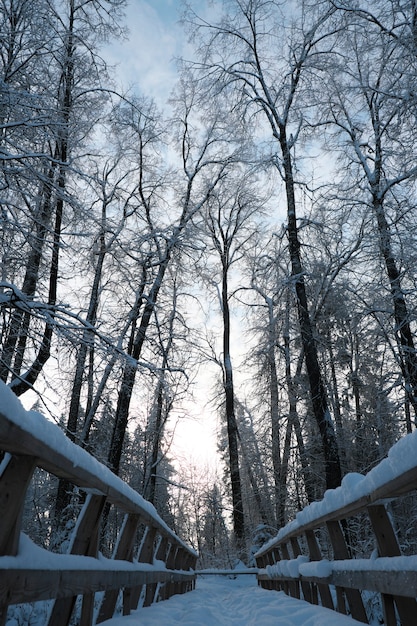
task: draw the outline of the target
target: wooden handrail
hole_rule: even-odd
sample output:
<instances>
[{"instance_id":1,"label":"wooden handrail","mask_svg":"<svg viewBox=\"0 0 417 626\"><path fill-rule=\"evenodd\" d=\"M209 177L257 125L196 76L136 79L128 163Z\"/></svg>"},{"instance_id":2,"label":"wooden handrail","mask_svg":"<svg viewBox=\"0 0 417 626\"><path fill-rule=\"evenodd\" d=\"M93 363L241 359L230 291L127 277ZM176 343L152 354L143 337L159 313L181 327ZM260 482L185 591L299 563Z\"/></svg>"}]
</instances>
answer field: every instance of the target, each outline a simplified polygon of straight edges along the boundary
<instances>
[{"instance_id":1,"label":"wooden handrail","mask_svg":"<svg viewBox=\"0 0 417 626\"><path fill-rule=\"evenodd\" d=\"M87 452L70 441L61 430L38 413L25 411L19 399L0 381L0 450L7 454L0 467L0 625L6 624L7 608L10 604L56 599L50 616L49 625L65 626L69 624L77 595L83 596L80 625L87 626L93 625L94 594L98 591L105 591L101 607L97 614L97 623L112 617L119 592L123 590L125 615L137 607L142 588L146 585L146 605L158 599L165 599L174 593L183 593L194 588L197 553L184 543L159 516L153 506ZM39 547L33 547L27 552L28 540L20 534L25 496L36 468L41 468L59 478L63 478L86 492L86 499L75 527L71 545L72 556L53 554ZM98 558L99 527L105 505L111 505L126 515L120 533L113 559ZM144 529L139 547L135 543L139 527Z\"/></svg>"},{"instance_id":2,"label":"wooden handrail","mask_svg":"<svg viewBox=\"0 0 417 626\"><path fill-rule=\"evenodd\" d=\"M417 431L397 442L385 459L365 476L351 474L346 476L338 489L326 492L324 499L305 508L272 539L254 555L259 570L258 581L263 588L280 590L313 603L318 603L320 597L323 605L351 615L360 622L369 623L362 596L363 591L371 591L380 594L385 623L389 626L398 626L397 616L403 626L414 626L417 618L417 555L402 556L396 533L386 505L417 489ZM359 515L365 515L369 521L369 525L377 551L377 557L352 559L349 532L350 519ZM333 558L323 558L318 537L325 543ZM334 587L335 594L331 593L330 587ZM336 598L336 608L332 605Z\"/></svg>"}]
</instances>

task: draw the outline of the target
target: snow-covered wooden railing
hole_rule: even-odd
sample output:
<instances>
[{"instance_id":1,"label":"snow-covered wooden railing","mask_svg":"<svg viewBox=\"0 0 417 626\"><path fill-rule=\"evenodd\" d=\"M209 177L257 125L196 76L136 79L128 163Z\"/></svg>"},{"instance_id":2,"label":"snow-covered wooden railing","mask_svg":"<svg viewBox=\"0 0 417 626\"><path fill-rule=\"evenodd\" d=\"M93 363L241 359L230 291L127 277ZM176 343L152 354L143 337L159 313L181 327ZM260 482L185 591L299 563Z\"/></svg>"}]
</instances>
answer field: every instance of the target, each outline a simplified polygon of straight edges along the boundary
<instances>
[{"instance_id":1,"label":"snow-covered wooden railing","mask_svg":"<svg viewBox=\"0 0 417 626\"><path fill-rule=\"evenodd\" d=\"M388 457L366 475L349 474L343 479L341 487L327 491L323 500L312 504L299 512L294 520L281 529L276 538L272 539L254 555L259 569L258 582L263 588L281 590L288 594L318 604L320 598L322 605L345 614L349 613L358 621L369 623L363 600L363 591L381 594L385 625L392 626L400 623L404 626L414 626L417 622L417 554L402 556L396 532L387 506L417 489L417 430L398 442L390 451ZM367 522L374 539L375 549L370 558L352 558L349 529L353 518L362 515L360 524ZM326 560L322 556L323 546L328 552ZM416 519L413 525L417 534Z\"/></svg>"},{"instance_id":2,"label":"snow-covered wooden railing","mask_svg":"<svg viewBox=\"0 0 417 626\"><path fill-rule=\"evenodd\" d=\"M0 626L6 623L8 605L43 600L55 600L49 616L49 626L65 626L69 623L77 596L82 596L80 626L87 626L101 622L113 616L119 593L123 591L123 614L129 614L137 605L141 596L144 605L194 589L197 554L179 539L157 514L153 506L84 450L69 441L61 430L38 413L25 411L17 397L0 381L0 450L7 453L0 465ZM88 493L73 533L69 555L55 554L33 544L29 538L21 532L23 509L26 493L36 467L68 481ZM120 529L113 558L107 560L98 553L101 518L106 504L124 513L124 521ZM105 592L98 610L94 594L99 591Z\"/></svg>"}]
</instances>

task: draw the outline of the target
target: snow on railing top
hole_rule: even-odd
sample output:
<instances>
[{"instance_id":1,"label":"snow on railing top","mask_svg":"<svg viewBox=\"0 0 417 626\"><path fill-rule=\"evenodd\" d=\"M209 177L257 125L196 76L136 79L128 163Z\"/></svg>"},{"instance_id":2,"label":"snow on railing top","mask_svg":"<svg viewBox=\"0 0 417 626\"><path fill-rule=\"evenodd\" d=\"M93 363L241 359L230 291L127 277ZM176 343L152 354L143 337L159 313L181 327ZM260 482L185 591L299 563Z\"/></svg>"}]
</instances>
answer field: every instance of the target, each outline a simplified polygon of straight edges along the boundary
<instances>
[{"instance_id":1,"label":"snow on railing top","mask_svg":"<svg viewBox=\"0 0 417 626\"><path fill-rule=\"evenodd\" d=\"M17 554L13 556L0 556L0 568L4 570L8 569L35 570L51 570L68 571L75 570L79 571L83 570L124 571L157 571L166 570L166 564L161 561L154 561L152 564L139 562L135 559L129 561L104 557L100 552L97 557L78 555L53 553L37 545L25 534L21 533L19 539L19 546Z\"/></svg>"},{"instance_id":2,"label":"snow on railing top","mask_svg":"<svg viewBox=\"0 0 417 626\"><path fill-rule=\"evenodd\" d=\"M163 531L188 551L194 554L193 550L177 537L174 533L158 514L153 505L147 501L143 497L85 450L68 439L63 431L56 425L49 421L41 414L35 411L26 411L18 397L7 387L4 382L0 381L0 448L2 448L1 440L7 437L8 427L13 425L42 444L46 461L48 449L51 457L57 454L71 464L74 469L74 475L80 470L90 477L98 485L102 485L109 488L102 492L107 496L110 491L120 495L122 500L130 502L137 509L138 513L152 519L156 527ZM21 443L20 439L15 440L16 454ZM30 450L26 450L21 453L30 454ZM95 491L95 485L91 484L91 489Z\"/></svg>"},{"instance_id":3,"label":"snow on railing top","mask_svg":"<svg viewBox=\"0 0 417 626\"><path fill-rule=\"evenodd\" d=\"M272 565L268 565L259 572L264 572L272 579L278 576L284 577L287 579L298 579L300 575L306 578L312 577L319 578L327 578L334 572L346 572L351 571L358 572L362 571L389 572L417 571L417 555L407 556L402 555L395 557L375 557L368 559L348 559L333 561L327 559L323 559L316 561L309 561L309 557L305 555L299 555L296 559L281 560Z\"/></svg>"},{"instance_id":4,"label":"snow on railing top","mask_svg":"<svg viewBox=\"0 0 417 626\"><path fill-rule=\"evenodd\" d=\"M266 552L275 545L281 542L291 535L301 533L304 528L340 512L340 517L343 517L343 512L349 508L354 509L355 503L360 503L367 499L371 502L384 497L390 497L389 488L400 476L406 476L408 472L415 470L416 475L413 479L417 479L417 430L401 438L389 451L388 456L384 459L367 474L349 473L343 478L341 486L326 491L322 500L312 503L299 512L293 520L280 529L277 535L267 542L254 556L260 556ZM384 495L384 487L387 487L387 493Z\"/></svg>"}]
</instances>

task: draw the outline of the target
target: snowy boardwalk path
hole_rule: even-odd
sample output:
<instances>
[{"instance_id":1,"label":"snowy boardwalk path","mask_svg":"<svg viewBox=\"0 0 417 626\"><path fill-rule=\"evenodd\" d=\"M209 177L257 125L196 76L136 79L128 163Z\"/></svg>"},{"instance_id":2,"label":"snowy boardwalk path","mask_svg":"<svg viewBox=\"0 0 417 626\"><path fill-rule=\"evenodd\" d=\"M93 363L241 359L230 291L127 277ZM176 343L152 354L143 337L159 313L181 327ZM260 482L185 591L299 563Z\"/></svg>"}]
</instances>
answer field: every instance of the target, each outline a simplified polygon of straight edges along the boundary
<instances>
[{"instance_id":1,"label":"snowy boardwalk path","mask_svg":"<svg viewBox=\"0 0 417 626\"><path fill-rule=\"evenodd\" d=\"M168 600L132 613L130 616L116 618L103 622L103 626L263 626L353 626L361 623L350 618L324 608L310 605L306 602L289 597L282 592L267 591L257 586L255 576L241 576L233 580L226 577L197 578L197 585L195 590L186 594L174 596Z\"/></svg>"}]
</instances>

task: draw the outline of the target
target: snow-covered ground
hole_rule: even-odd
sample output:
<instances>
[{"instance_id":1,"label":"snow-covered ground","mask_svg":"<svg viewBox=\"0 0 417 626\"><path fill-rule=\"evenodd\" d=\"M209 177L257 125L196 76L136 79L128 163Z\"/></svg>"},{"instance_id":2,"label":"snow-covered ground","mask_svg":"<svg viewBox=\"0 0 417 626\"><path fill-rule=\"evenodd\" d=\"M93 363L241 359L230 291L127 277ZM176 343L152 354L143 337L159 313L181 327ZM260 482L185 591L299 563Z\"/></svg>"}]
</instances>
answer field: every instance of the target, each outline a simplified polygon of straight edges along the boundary
<instances>
[{"instance_id":1,"label":"snow-covered ground","mask_svg":"<svg viewBox=\"0 0 417 626\"><path fill-rule=\"evenodd\" d=\"M119 617L103 622L103 626L265 626L353 626L360 623L353 619L324 608L310 605L306 602L289 597L282 592L268 591L256 586L256 576L246 575L235 579L219 576L198 577L195 590L186 594L174 596L168 600L134 612L129 616Z\"/></svg>"}]
</instances>

